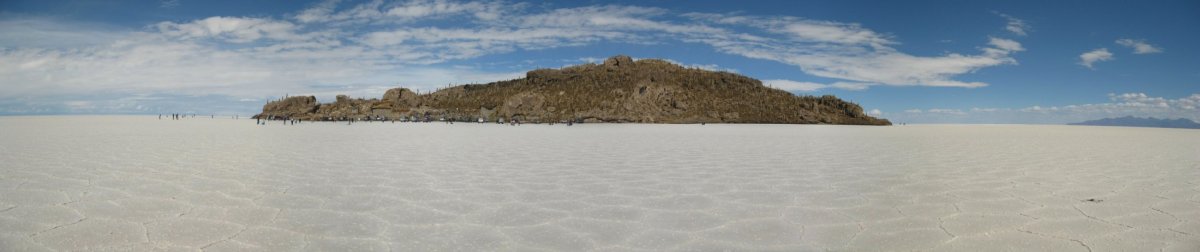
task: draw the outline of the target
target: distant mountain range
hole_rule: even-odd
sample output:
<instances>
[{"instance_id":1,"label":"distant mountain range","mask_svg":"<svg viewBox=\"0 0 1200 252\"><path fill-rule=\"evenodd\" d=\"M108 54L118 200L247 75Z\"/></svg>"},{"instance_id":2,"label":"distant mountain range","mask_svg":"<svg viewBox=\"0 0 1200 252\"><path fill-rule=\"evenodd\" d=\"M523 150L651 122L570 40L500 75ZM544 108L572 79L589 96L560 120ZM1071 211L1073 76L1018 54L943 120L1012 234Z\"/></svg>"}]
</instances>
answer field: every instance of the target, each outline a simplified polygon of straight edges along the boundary
<instances>
[{"instance_id":1,"label":"distant mountain range","mask_svg":"<svg viewBox=\"0 0 1200 252\"><path fill-rule=\"evenodd\" d=\"M1197 123L1191 120L1181 118L1177 119L1160 119L1151 117L1147 118L1142 118L1130 116L1124 116L1126 117L1111 118L1107 118L1076 123L1069 123L1069 125L1081 125L1104 126L1118 126L1141 127L1175 128L1200 129L1200 123Z\"/></svg>"}]
</instances>

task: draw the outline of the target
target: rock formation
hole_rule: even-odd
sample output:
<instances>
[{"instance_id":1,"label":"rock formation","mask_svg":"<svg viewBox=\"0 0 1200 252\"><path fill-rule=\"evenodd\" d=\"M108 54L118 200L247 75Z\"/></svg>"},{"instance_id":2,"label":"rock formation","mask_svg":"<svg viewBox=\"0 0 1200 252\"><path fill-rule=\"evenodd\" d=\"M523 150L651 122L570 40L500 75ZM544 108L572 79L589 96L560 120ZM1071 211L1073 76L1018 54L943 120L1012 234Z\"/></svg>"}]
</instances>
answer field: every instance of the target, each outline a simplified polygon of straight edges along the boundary
<instances>
[{"instance_id":1,"label":"rock formation","mask_svg":"<svg viewBox=\"0 0 1200 252\"><path fill-rule=\"evenodd\" d=\"M797 96L785 91L766 87L758 80L732 73L682 67L662 60L652 59L634 60L627 56L615 56L599 64L587 64L555 69L539 69L528 72L525 78L482 84L459 85L423 95L404 88L389 89L381 99L353 99L340 95L333 103L319 104L313 96L292 97L267 103L257 118L287 118L309 120L333 120L373 118L430 117L474 121L479 117L491 121L514 118L529 122L556 122L570 120L590 122L687 123L768 123L890 125L889 121L865 115L859 105L830 96Z\"/></svg>"}]
</instances>

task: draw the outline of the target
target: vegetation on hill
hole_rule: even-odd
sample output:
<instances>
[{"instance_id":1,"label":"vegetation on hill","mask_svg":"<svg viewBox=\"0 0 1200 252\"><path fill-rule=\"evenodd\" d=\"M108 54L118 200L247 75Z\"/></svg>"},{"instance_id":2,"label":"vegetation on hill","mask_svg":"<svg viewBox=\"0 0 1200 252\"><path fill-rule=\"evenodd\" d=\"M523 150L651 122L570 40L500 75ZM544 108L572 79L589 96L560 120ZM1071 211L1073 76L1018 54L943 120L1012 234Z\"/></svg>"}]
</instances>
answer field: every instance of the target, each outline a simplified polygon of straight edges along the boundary
<instances>
[{"instance_id":1,"label":"vegetation on hill","mask_svg":"<svg viewBox=\"0 0 1200 252\"><path fill-rule=\"evenodd\" d=\"M633 60L627 56L615 56L600 64L586 64L556 69L539 69L528 72L525 78L482 84L459 85L420 96L405 88L390 89L382 99L352 99L340 95L334 103L318 104L314 96L294 97L268 103L259 117L280 117L314 120L339 120L343 118L385 117L393 118L430 115L434 118L453 118L473 121L480 117L490 121L515 118L524 121L554 122L572 120L604 122L677 123L767 123L891 125L887 120L874 118L864 114L861 107L832 96L797 96L785 91L767 87L758 80L737 74L682 67L666 61L654 59Z\"/></svg>"}]
</instances>

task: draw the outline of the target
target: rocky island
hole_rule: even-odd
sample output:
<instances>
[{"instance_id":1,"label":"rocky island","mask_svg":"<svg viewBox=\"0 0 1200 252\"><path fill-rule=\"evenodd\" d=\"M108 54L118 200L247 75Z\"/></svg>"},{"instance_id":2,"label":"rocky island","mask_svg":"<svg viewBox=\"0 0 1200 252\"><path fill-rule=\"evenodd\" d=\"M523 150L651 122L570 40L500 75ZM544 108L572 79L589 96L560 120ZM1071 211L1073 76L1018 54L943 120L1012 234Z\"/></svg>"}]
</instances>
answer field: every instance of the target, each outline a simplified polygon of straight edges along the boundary
<instances>
[{"instance_id":1,"label":"rocky island","mask_svg":"<svg viewBox=\"0 0 1200 252\"><path fill-rule=\"evenodd\" d=\"M539 69L528 72L524 78L481 84L460 85L425 94L418 94L406 88L388 89L381 99L354 99L340 94L334 102L322 104L313 96L294 96L267 103L255 118L270 119L329 120L377 120L427 118L467 121L485 120L490 121L515 119L527 122L557 122L568 121L591 122L682 123L760 123L890 125L888 120L867 116L859 105L831 96L798 96L786 91L764 86L761 81L734 73L687 68L663 60L653 59L634 60L627 56L614 56L599 64L592 63L555 69Z\"/></svg>"}]
</instances>

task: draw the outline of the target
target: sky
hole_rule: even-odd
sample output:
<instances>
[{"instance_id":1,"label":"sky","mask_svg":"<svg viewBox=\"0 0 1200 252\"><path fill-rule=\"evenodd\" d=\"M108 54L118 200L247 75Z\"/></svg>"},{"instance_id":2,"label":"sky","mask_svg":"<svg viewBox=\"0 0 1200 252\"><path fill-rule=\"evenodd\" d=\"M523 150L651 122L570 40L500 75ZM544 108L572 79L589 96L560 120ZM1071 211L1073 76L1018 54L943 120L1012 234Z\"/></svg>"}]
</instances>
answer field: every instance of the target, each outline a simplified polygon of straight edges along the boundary
<instances>
[{"instance_id":1,"label":"sky","mask_svg":"<svg viewBox=\"0 0 1200 252\"><path fill-rule=\"evenodd\" d=\"M189 113L227 115L256 113L265 102L289 95L313 95L326 102L338 94L369 98L380 97L388 88L405 87L426 92L453 85L521 78L529 70L597 62L614 55L666 59L687 67L733 72L762 80L765 85L803 95L833 95L860 104L870 114L901 123L1020 123L1055 124L1124 116L1200 119L1200 1L529 1L224 1L75 1L7 0L0 2L0 115Z\"/></svg>"}]
</instances>

